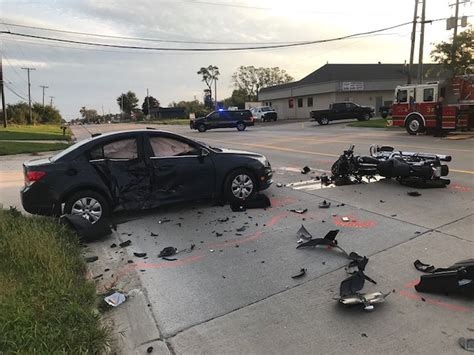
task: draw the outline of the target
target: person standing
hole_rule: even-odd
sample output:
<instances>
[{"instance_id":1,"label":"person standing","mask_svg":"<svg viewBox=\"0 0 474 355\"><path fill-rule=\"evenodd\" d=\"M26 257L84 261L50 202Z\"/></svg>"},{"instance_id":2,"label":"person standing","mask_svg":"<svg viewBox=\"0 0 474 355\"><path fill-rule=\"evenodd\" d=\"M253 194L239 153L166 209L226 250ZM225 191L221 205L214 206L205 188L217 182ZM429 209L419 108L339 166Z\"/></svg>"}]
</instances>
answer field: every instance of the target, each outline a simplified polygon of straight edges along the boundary
<instances>
[{"instance_id":1,"label":"person standing","mask_svg":"<svg viewBox=\"0 0 474 355\"><path fill-rule=\"evenodd\" d=\"M435 110L434 108L436 120L436 126L435 137L442 137L446 136L446 135L442 128L442 116L443 106L444 96L439 96L439 98L436 104L435 105Z\"/></svg>"}]
</instances>

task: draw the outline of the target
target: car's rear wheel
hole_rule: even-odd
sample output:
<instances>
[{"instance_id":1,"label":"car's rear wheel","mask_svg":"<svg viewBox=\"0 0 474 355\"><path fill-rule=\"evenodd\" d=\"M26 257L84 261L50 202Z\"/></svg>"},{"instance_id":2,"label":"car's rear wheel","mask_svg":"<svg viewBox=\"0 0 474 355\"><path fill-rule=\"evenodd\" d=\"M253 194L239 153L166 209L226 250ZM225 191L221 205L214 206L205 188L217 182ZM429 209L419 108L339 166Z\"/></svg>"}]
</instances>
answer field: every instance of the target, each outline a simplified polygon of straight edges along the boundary
<instances>
[{"instance_id":1,"label":"car's rear wheel","mask_svg":"<svg viewBox=\"0 0 474 355\"><path fill-rule=\"evenodd\" d=\"M201 132L201 133L206 131L207 129L205 125L203 124L199 124L197 127L198 131Z\"/></svg>"},{"instance_id":2,"label":"car's rear wheel","mask_svg":"<svg viewBox=\"0 0 474 355\"><path fill-rule=\"evenodd\" d=\"M68 198L65 203L64 214L80 215L91 223L94 224L107 217L110 213L110 208L106 199L100 194L94 191L88 190L84 190L75 193Z\"/></svg>"},{"instance_id":3,"label":"car's rear wheel","mask_svg":"<svg viewBox=\"0 0 474 355\"><path fill-rule=\"evenodd\" d=\"M236 202L240 202L251 199L255 195L257 188L256 179L252 173L245 169L238 169L230 173L226 180L224 188L224 194L227 200L231 203Z\"/></svg>"},{"instance_id":4,"label":"car's rear wheel","mask_svg":"<svg viewBox=\"0 0 474 355\"><path fill-rule=\"evenodd\" d=\"M319 119L318 122L321 125L328 125L329 123L329 119L327 117L323 117Z\"/></svg>"},{"instance_id":5,"label":"car's rear wheel","mask_svg":"<svg viewBox=\"0 0 474 355\"><path fill-rule=\"evenodd\" d=\"M236 125L238 131L244 131L246 127L245 123L241 122L237 123L237 127Z\"/></svg>"},{"instance_id":6,"label":"car's rear wheel","mask_svg":"<svg viewBox=\"0 0 474 355\"><path fill-rule=\"evenodd\" d=\"M360 121L366 121L370 120L371 117L370 114L366 113L367 114L364 114L357 119Z\"/></svg>"}]
</instances>

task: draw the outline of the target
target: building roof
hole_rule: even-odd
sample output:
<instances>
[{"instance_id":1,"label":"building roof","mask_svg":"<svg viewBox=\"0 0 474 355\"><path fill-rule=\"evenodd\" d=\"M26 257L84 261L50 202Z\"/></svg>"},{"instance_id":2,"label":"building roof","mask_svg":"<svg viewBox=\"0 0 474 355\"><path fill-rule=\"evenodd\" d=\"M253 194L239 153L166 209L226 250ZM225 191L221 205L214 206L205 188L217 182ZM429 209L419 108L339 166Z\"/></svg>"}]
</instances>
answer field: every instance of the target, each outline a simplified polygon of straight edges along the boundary
<instances>
[{"instance_id":1,"label":"building roof","mask_svg":"<svg viewBox=\"0 0 474 355\"><path fill-rule=\"evenodd\" d=\"M267 92L294 87L328 82L341 81L374 81L397 80L407 80L407 67L403 64L326 64L298 81L274 86L261 89L260 93ZM449 75L440 64L423 64L424 78L436 79L438 78L443 79L448 77ZM417 78L418 65L414 65L412 69L412 78Z\"/></svg>"}]
</instances>

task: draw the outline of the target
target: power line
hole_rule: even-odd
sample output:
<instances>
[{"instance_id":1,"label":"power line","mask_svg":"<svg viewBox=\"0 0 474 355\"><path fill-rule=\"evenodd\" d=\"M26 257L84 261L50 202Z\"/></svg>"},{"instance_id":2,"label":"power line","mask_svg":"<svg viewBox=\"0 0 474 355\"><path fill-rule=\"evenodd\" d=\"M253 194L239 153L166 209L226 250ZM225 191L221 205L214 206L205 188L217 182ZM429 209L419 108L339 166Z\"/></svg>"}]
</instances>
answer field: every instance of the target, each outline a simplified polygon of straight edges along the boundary
<instances>
[{"instance_id":1,"label":"power line","mask_svg":"<svg viewBox=\"0 0 474 355\"><path fill-rule=\"evenodd\" d=\"M27 102L27 99L21 95L16 92L7 82L4 82L5 86L8 90L19 98L26 102Z\"/></svg>"},{"instance_id":2,"label":"power line","mask_svg":"<svg viewBox=\"0 0 474 355\"><path fill-rule=\"evenodd\" d=\"M238 51L248 50L271 49L296 47L321 43L325 43L337 41L365 35L373 34L405 26L412 23L412 21L411 21L375 30L367 31L334 38L319 40L315 40L296 43L280 44L265 46L228 47L218 48L181 48L159 47L132 46L80 41L72 40L43 36L7 31L0 31L0 34L5 34L22 37L51 41L73 44L113 48L127 49L161 51L175 51L198 52Z\"/></svg>"},{"instance_id":3,"label":"power line","mask_svg":"<svg viewBox=\"0 0 474 355\"><path fill-rule=\"evenodd\" d=\"M257 45L278 44L302 43L305 41L291 41L271 42L273 41L265 42L230 42L210 41L188 40L171 40L155 38L147 38L133 37L110 35L82 32L65 30L34 26L23 25L12 23L4 22L0 22L1 25L9 26L32 29L44 31L48 31L61 33L78 35L95 37L104 38L116 39L135 40L149 42L175 43L186 44L211 44L234 45L248 45L253 44Z\"/></svg>"}]
</instances>

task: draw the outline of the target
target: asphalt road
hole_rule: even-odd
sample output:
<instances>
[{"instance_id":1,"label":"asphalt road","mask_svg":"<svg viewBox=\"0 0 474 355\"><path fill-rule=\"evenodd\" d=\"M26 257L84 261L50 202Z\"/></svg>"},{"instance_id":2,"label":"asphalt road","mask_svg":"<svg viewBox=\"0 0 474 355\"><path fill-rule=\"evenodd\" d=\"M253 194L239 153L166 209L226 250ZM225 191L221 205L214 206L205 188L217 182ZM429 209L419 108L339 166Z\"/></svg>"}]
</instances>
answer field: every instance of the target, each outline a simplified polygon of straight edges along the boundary
<instances>
[{"instance_id":1,"label":"asphalt road","mask_svg":"<svg viewBox=\"0 0 474 355\"><path fill-rule=\"evenodd\" d=\"M257 354L292 353L463 353L457 343L458 336L474 337L474 305L472 301L457 297L417 293L412 286L421 274L412 266L416 259L442 267L460 260L474 257L473 210L474 167L473 140L456 141L425 136L408 136L405 131L351 128L342 123L322 127L306 122L260 125L242 132L227 129L199 133L184 126L168 126L164 128L213 145L255 151L267 155L275 171L274 180L287 186L279 188L275 184L265 193L272 199L272 208L233 214L228 206L213 206L212 202L200 202L144 212L119 215L118 230L110 238L90 244L90 252L101 252L101 262L92 267L92 275L104 274L95 281L102 287L112 284L124 291L134 288L142 289L142 308L140 312L129 309L123 321L127 323L128 348L140 349L154 343L161 352L190 353L253 353ZM329 169L336 158L351 143L356 145L356 151L365 154L371 144L394 145L397 149L453 155L450 165L452 183L448 188L423 190L420 197L408 197L409 188L392 181L379 181L363 185L323 188L311 179ZM323 237L329 230L339 229L338 241L345 250L357 252L370 258L366 271L378 284L365 283L364 292L377 291L392 292L386 301L372 312L341 308L333 298L338 296L340 282L346 277L344 266L348 261L332 250L296 250L296 233L302 224L316 237ZM14 205L15 176L21 157L12 157L1 174L10 177L8 181L3 178L0 187L1 203ZM156 256L167 245L183 250L174 261L164 261ZM130 129L131 125L87 126L90 132ZM131 239L131 247L116 250L108 245ZM72 129L78 139L87 137L89 133L79 126ZM325 199L333 204L330 209L319 209L317 204ZM307 268L307 275L298 279L290 278L302 268ZM148 252L148 259L134 257L132 252ZM307 165L313 171L303 176L298 170ZM308 208L305 214L290 212L294 208ZM191 244L197 245L193 251L187 252ZM342 222L342 216L350 218L349 222ZM229 221L221 222L217 219L229 217Z\"/></svg>"}]
</instances>

